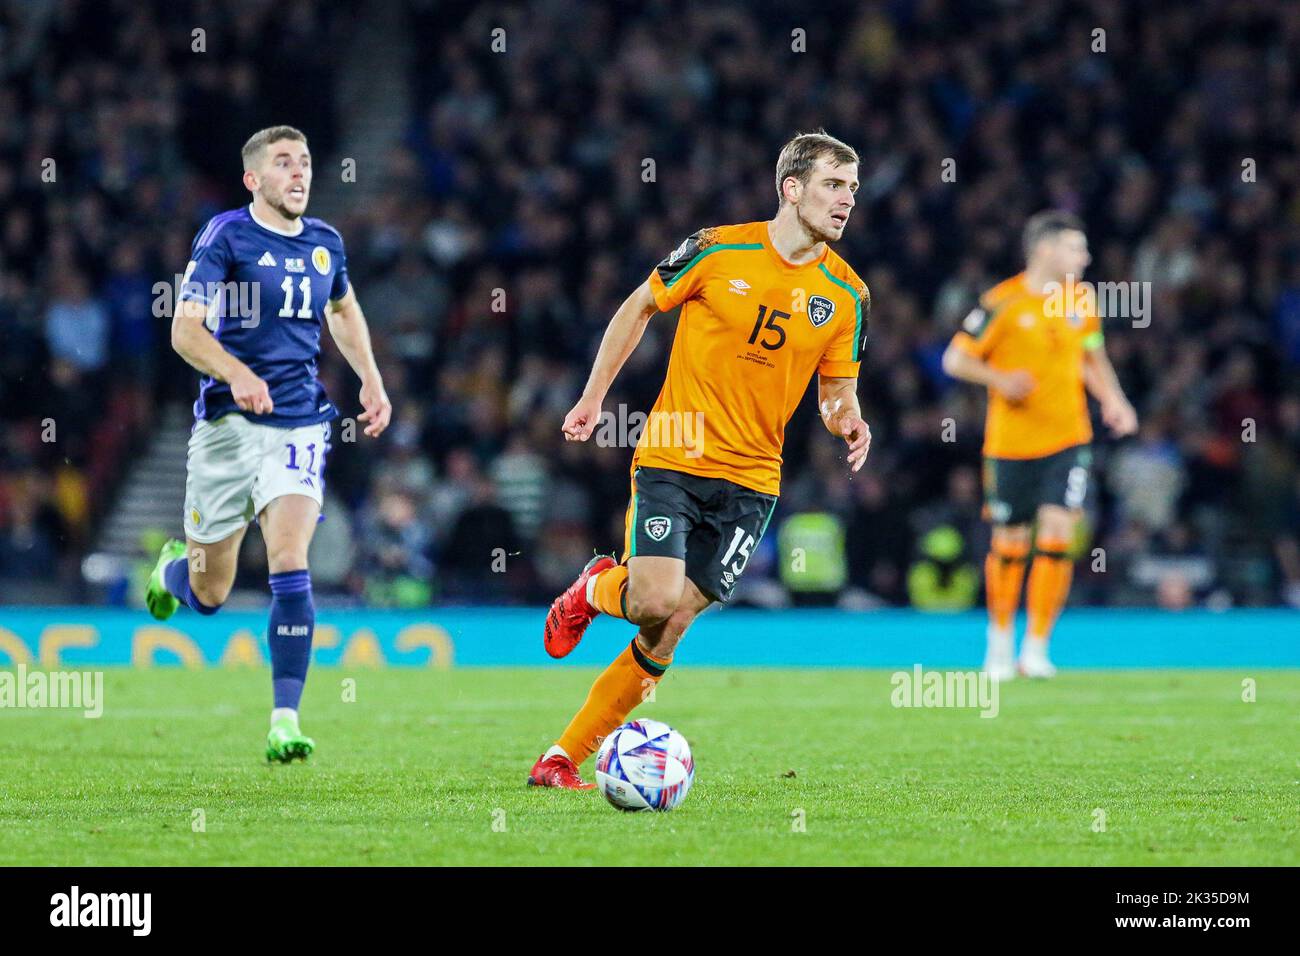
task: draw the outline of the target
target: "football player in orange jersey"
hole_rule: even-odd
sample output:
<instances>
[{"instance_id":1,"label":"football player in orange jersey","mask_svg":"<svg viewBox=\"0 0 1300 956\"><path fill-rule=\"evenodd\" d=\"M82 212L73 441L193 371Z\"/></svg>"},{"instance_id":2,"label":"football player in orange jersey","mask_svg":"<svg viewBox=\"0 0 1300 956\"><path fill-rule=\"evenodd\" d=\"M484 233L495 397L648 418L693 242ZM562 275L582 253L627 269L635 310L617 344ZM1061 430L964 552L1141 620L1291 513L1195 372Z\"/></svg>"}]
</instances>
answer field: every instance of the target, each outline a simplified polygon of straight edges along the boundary
<instances>
[{"instance_id":1,"label":"football player in orange jersey","mask_svg":"<svg viewBox=\"0 0 1300 956\"><path fill-rule=\"evenodd\" d=\"M1013 625L1032 543L1034 553L1026 594L1028 625L1018 664L1021 675L1050 678L1056 671L1046 652L1051 629L1068 595L1073 567L1068 551L1087 495L1092 437L1085 390L1099 400L1102 419L1118 438L1136 432L1137 418L1106 355L1094 297L1079 279L1090 260L1083 223L1073 214L1048 210L1030 218L1023 232L1027 269L986 292L945 351L942 365L950 376L988 387L989 396L984 448L985 515L993 524L992 544L985 565L989 626L985 671L999 681L1016 674Z\"/></svg>"},{"instance_id":2,"label":"football player in orange jersey","mask_svg":"<svg viewBox=\"0 0 1300 956\"><path fill-rule=\"evenodd\" d=\"M562 424L566 440L586 441L597 428L605 395L655 313L681 307L666 378L634 453L622 563L607 555L595 557L550 609L543 634L548 654L561 658L576 646L598 612L626 619L639 629L631 644L594 683L587 700L556 743L535 762L528 784L586 790L577 768L652 690L671 662L675 648L693 619L713 602L726 602L770 519L779 493L784 428L816 373L820 407L826 429L847 443L847 465L857 472L869 450L870 432L861 415L855 387L871 298L861 279L829 246L841 238L856 201L858 156L852 148L821 131L796 136L779 153L775 181L780 204L773 220L707 228L692 235L658 265L616 312L604 335L585 390Z\"/></svg>"}]
</instances>

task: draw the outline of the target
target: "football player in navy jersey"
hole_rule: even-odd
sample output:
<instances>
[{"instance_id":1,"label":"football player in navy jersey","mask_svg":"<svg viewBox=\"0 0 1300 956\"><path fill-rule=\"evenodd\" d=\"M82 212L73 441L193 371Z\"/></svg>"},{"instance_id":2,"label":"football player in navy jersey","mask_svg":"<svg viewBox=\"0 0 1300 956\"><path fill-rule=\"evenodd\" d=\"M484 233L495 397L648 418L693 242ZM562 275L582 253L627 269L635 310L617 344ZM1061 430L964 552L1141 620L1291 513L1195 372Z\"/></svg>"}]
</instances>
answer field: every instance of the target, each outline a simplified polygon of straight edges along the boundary
<instances>
[{"instance_id":1,"label":"football player in navy jersey","mask_svg":"<svg viewBox=\"0 0 1300 956\"><path fill-rule=\"evenodd\" d=\"M299 729L298 708L309 662L315 618L307 554L323 503L323 472L335 407L316 376L321 328L324 323L359 380L364 434L377 438L388 426L392 411L372 351L366 321L349 281L341 234L325 222L304 216L313 177L306 136L290 126L275 126L254 134L243 147L244 184L253 197L249 205L217 215L196 235L170 332L173 349L202 374L188 453L184 525L187 541L168 540L148 584L145 601L154 618L165 621L183 603L203 615L214 614L226 599L234 582L239 548L251 519L257 518L265 540L272 593L268 630L274 700L266 750L267 760L307 759L316 744Z\"/></svg>"}]
</instances>

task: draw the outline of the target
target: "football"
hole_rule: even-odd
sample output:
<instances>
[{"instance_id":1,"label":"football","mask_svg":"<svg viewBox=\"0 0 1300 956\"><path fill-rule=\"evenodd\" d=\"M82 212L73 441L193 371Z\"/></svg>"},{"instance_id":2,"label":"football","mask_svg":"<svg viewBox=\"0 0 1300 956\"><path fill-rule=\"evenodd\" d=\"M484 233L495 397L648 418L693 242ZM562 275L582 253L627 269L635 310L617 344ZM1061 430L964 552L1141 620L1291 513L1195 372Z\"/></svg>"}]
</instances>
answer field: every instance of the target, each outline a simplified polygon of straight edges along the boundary
<instances>
[{"instance_id":1,"label":"football","mask_svg":"<svg viewBox=\"0 0 1300 956\"><path fill-rule=\"evenodd\" d=\"M689 745L681 734L663 722L647 719L639 719L623 724L605 739L598 753L596 764L597 787L614 807L624 811L656 810L667 811L679 806L686 796L694 780L694 765Z\"/></svg>"}]
</instances>

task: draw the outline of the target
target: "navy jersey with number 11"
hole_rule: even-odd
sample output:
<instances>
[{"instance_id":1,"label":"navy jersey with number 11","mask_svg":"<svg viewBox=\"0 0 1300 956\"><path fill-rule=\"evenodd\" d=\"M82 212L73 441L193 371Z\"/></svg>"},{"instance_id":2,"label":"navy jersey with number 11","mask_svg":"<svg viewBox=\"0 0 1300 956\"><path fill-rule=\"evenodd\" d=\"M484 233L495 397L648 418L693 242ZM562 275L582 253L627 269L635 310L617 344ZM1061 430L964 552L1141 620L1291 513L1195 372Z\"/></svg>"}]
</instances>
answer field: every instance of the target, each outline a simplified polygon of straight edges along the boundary
<instances>
[{"instance_id":1,"label":"navy jersey with number 11","mask_svg":"<svg viewBox=\"0 0 1300 956\"><path fill-rule=\"evenodd\" d=\"M327 302L344 297L348 288L346 257L340 233L320 219L302 217L300 232L291 236L256 219L249 206L216 215L196 236L179 298L207 306L207 326L222 346L267 383L274 409L264 416L238 410L228 384L204 375L193 411L197 420L213 420L237 411L252 421L284 427L295 427L334 419L338 414L317 378L317 358Z\"/></svg>"}]
</instances>

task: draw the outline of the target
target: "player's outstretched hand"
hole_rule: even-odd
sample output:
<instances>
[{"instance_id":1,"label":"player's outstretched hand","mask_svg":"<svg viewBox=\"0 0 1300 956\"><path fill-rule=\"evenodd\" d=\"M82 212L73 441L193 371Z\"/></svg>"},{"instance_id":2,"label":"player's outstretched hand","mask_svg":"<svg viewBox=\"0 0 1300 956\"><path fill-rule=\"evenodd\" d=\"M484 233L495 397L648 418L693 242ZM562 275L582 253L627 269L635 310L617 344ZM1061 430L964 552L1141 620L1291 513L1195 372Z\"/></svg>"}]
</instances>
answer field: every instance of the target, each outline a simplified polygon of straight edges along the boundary
<instances>
[{"instance_id":1,"label":"player's outstretched hand","mask_svg":"<svg viewBox=\"0 0 1300 956\"><path fill-rule=\"evenodd\" d=\"M1120 399L1102 406L1101 413L1103 421L1111 430L1114 436L1118 438L1133 434L1138 430L1138 419L1135 410L1128 401Z\"/></svg>"},{"instance_id":2,"label":"player's outstretched hand","mask_svg":"<svg viewBox=\"0 0 1300 956\"><path fill-rule=\"evenodd\" d=\"M566 441L587 441L594 431L601 414L601 401L594 397L589 397L584 395L566 415L562 428Z\"/></svg>"},{"instance_id":3,"label":"player's outstretched hand","mask_svg":"<svg viewBox=\"0 0 1300 956\"><path fill-rule=\"evenodd\" d=\"M363 433L373 438L379 436L388 427L391 417L392 407L381 380L368 380L363 382L359 397L364 410L358 417L359 421L368 423Z\"/></svg>"},{"instance_id":4,"label":"player's outstretched hand","mask_svg":"<svg viewBox=\"0 0 1300 956\"><path fill-rule=\"evenodd\" d=\"M994 386L1008 401L1018 402L1026 398L1032 391L1036 384L1031 374L1023 370L1015 370L1004 374Z\"/></svg>"},{"instance_id":5,"label":"player's outstretched hand","mask_svg":"<svg viewBox=\"0 0 1300 956\"><path fill-rule=\"evenodd\" d=\"M232 397L239 409L259 415L272 413L273 405L266 382L246 368L231 377L229 384L231 389Z\"/></svg>"},{"instance_id":6,"label":"player's outstretched hand","mask_svg":"<svg viewBox=\"0 0 1300 956\"><path fill-rule=\"evenodd\" d=\"M848 444L849 450L847 460L853 472L859 471L864 463L870 447L871 435L869 427L865 421L859 417L843 416L838 427L842 435Z\"/></svg>"}]
</instances>

